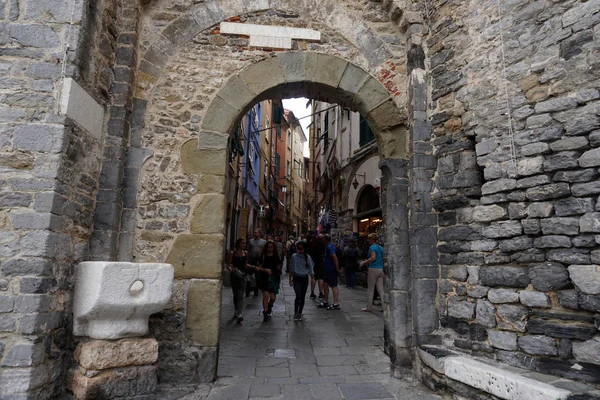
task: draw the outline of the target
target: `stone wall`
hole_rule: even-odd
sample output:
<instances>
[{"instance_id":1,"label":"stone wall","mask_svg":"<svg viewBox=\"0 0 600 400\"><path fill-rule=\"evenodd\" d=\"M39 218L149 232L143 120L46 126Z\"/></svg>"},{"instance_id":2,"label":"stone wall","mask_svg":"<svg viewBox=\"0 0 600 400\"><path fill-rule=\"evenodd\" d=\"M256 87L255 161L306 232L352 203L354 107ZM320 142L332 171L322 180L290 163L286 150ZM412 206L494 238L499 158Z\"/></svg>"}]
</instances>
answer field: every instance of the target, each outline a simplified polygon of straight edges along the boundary
<instances>
[{"instance_id":1,"label":"stone wall","mask_svg":"<svg viewBox=\"0 0 600 400\"><path fill-rule=\"evenodd\" d=\"M443 343L447 346L531 369L600 384L599 332L600 294L599 256L600 238L599 168L600 164L600 94L598 90L600 75L600 0L587 1L538 1L494 2L483 8L480 1L438 1L429 23L432 32L426 40L431 102L430 119L434 127L433 141L438 162L435 178L434 205L439 217L438 245L440 269L439 302Z\"/></svg>"},{"instance_id":2,"label":"stone wall","mask_svg":"<svg viewBox=\"0 0 600 400\"><path fill-rule=\"evenodd\" d=\"M227 157L227 137L216 136L216 141L199 127L215 116L206 112L217 92L234 73L269 56L269 52L248 48L248 38L221 35L215 28L203 29L176 52L160 44L155 32L173 19L176 26L181 7L157 3L147 8L142 16L143 35L140 43L154 42L153 46L163 46L154 51L149 47L140 63L134 103L144 103L144 120L134 126L140 126L140 147L153 155L142 165L137 188L137 212L133 259L140 262L165 261L175 264L176 272L175 296L165 311L152 320L151 327L161 345L159 364L159 382L190 384L212 379L216 362L220 308L220 282L224 244L224 162ZM248 23L312 28L321 31L324 37L321 43L294 42L295 50L307 49L315 53L338 55L366 68L380 56L365 54L340 33L318 18L312 19L290 15L282 11L267 10L238 16L240 21ZM396 27L385 25L381 35L397 36ZM403 46L389 45L399 60L403 57ZM192 30L188 24L178 28ZM299 15L305 10L292 10ZM157 74L157 67L162 67L162 73ZM219 113L228 113L224 106ZM247 106L240 102L239 107Z\"/></svg>"},{"instance_id":3,"label":"stone wall","mask_svg":"<svg viewBox=\"0 0 600 400\"><path fill-rule=\"evenodd\" d=\"M66 371L72 359L71 312L72 264L87 259L99 173L102 160L103 138L86 131L58 112L58 97L64 77L74 77L101 105L106 103L112 77L111 69L114 21L117 17L118 3L114 1L64 2L29 1L0 1L0 169L2 176L0 195L0 314L0 397L14 399L55 397L64 390ZM101 41L105 47L102 51L97 50Z\"/></svg>"}]
</instances>

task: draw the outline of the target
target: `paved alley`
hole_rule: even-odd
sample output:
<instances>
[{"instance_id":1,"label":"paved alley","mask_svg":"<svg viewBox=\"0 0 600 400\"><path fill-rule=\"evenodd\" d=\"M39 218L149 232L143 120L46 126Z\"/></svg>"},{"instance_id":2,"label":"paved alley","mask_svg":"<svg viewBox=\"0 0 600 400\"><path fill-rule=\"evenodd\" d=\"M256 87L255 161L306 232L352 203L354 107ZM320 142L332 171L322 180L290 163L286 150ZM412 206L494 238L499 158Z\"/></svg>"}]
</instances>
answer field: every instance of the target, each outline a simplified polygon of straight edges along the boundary
<instances>
[{"instance_id":1,"label":"paved alley","mask_svg":"<svg viewBox=\"0 0 600 400\"><path fill-rule=\"evenodd\" d=\"M380 307L374 307L374 313L360 312L366 297L366 288L347 289L340 286L340 298L341 310L325 310L316 308L317 302L307 298L303 322L293 322L294 291L287 284L287 275L282 280L285 284L276 302L271 320L267 323L262 322L260 298L248 297L243 323L237 324L233 318L231 288L224 288L221 345L217 382L204 387L183 399L237 400L246 399L288 399L292 400L313 399L388 399L419 400L442 399L418 383L395 379L390 376L389 358L383 353L383 314Z\"/></svg>"}]
</instances>

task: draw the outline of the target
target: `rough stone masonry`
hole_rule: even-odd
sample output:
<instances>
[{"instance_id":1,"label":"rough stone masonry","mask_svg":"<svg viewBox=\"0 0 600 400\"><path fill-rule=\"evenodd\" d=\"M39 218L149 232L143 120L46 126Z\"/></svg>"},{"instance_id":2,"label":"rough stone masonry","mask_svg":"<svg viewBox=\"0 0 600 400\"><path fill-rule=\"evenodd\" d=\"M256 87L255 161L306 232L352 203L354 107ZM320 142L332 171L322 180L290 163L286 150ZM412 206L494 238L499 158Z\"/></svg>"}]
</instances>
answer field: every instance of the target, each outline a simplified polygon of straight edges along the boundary
<instances>
[{"instance_id":1,"label":"rough stone masonry","mask_svg":"<svg viewBox=\"0 0 600 400\"><path fill-rule=\"evenodd\" d=\"M61 398L79 339L72 335L72 266L85 260L163 262L175 264L174 296L166 310L151 319L152 336L158 341L158 383L196 384L214 378L218 345L220 277L224 238L224 172L227 167L227 133L204 129L239 117L251 102L269 96L297 94L338 101L363 112L375 126L384 175L383 204L390 246L386 250L386 348L396 366L409 367L434 388L449 384L446 378L420 363L416 347L427 344L600 386L600 0L526 0L487 2L480 0L351 0L347 1L205 0L129 0L0 0L0 399ZM285 70L287 81L275 82L278 72L266 77L251 69L256 63L285 59L285 54L250 47L247 39L223 35L216 28L222 20L315 29L322 33L321 43L293 40L290 60L297 53L337 59L319 76L305 64ZM56 111L63 77L73 77L105 110L103 135L95 136ZM357 77L355 88L343 85L335 64ZM238 87L238 103L220 89Z\"/></svg>"}]
</instances>

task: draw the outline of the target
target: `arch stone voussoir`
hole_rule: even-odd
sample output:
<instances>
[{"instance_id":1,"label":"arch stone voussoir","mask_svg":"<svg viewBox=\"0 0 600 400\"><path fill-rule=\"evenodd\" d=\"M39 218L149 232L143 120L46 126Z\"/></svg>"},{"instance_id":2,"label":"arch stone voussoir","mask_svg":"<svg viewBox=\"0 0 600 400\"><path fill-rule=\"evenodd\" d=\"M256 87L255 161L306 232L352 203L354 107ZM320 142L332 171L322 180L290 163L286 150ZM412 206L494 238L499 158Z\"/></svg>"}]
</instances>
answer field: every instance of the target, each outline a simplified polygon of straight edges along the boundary
<instances>
[{"instance_id":1,"label":"arch stone voussoir","mask_svg":"<svg viewBox=\"0 0 600 400\"><path fill-rule=\"evenodd\" d=\"M227 150L225 149L220 150L214 149L200 149L199 144L197 139L192 139L182 145L180 157L183 171L185 174L194 175L205 175L224 176L226 169L226 162L225 162Z\"/></svg>"},{"instance_id":2,"label":"arch stone voussoir","mask_svg":"<svg viewBox=\"0 0 600 400\"><path fill-rule=\"evenodd\" d=\"M232 131L236 122L236 121L242 110L241 108L236 108L218 95L212 101L207 111L202 123L202 130L227 133Z\"/></svg>"},{"instance_id":3,"label":"arch stone voussoir","mask_svg":"<svg viewBox=\"0 0 600 400\"><path fill-rule=\"evenodd\" d=\"M370 76L367 72L353 64L349 63L343 74L336 91L336 97L340 98L340 102L351 103L354 97L361 87L365 84L366 80L370 78Z\"/></svg>"},{"instance_id":4,"label":"arch stone voussoir","mask_svg":"<svg viewBox=\"0 0 600 400\"><path fill-rule=\"evenodd\" d=\"M287 83L292 83L310 81L315 74L316 66L316 59L315 54L303 52L284 52L277 55L284 77L284 81Z\"/></svg>"},{"instance_id":5,"label":"arch stone voussoir","mask_svg":"<svg viewBox=\"0 0 600 400\"><path fill-rule=\"evenodd\" d=\"M344 59L321 54L316 54L316 69L313 80L314 83L319 83L333 88L337 88L349 63Z\"/></svg>"},{"instance_id":6,"label":"arch stone voussoir","mask_svg":"<svg viewBox=\"0 0 600 400\"><path fill-rule=\"evenodd\" d=\"M396 127L379 131L378 148L379 146L383 158L390 159L406 159L408 156L408 150L407 131L405 125L398 125Z\"/></svg>"},{"instance_id":7,"label":"arch stone voussoir","mask_svg":"<svg viewBox=\"0 0 600 400\"><path fill-rule=\"evenodd\" d=\"M253 93L257 96L271 88L275 87L284 83L284 76L279 61L279 57L270 57L251 65L240 72L239 76L248 86Z\"/></svg>"},{"instance_id":8,"label":"arch stone voussoir","mask_svg":"<svg viewBox=\"0 0 600 400\"><path fill-rule=\"evenodd\" d=\"M375 108L367 114L367 118L374 126L379 131L386 130L397 126L403 123L403 119L392 99L390 98Z\"/></svg>"},{"instance_id":9,"label":"arch stone voussoir","mask_svg":"<svg viewBox=\"0 0 600 400\"><path fill-rule=\"evenodd\" d=\"M354 101L360 105L360 112L366 116L373 110L384 102L390 99L390 95L386 88L377 80L370 76L365 82L363 86L359 89L354 98Z\"/></svg>"},{"instance_id":10,"label":"arch stone voussoir","mask_svg":"<svg viewBox=\"0 0 600 400\"><path fill-rule=\"evenodd\" d=\"M230 78L219 92L219 96L234 107L241 110L245 109L254 99L256 95L238 75L235 75Z\"/></svg>"}]
</instances>

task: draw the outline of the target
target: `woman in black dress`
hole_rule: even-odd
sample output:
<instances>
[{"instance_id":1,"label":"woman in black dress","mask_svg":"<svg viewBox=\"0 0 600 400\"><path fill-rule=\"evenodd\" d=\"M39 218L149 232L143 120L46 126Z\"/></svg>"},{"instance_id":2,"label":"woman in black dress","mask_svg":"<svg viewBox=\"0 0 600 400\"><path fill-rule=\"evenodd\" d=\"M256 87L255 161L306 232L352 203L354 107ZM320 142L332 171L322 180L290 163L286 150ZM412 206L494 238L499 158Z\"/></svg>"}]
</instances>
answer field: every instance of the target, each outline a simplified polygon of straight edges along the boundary
<instances>
[{"instance_id":1,"label":"woman in black dress","mask_svg":"<svg viewBox=\"0 0 600 400\"><path fill-rule=\"evenodd\" d=\"M279 292L279 286L281 274L281 269L282 263L277 252L277 248L274 242L270 241L265 244L262 252L260 264L257 268L259 272L257 279L257 284L259 289L262 290L263 296L263 322L267 322L272 312L273 305Z\"/></svg>"},{"instance_id":2,"label":"woman in black dress","mask_svg":"<svg viewBox=\"0 0 600 400\"><path fill-rule=\"evenodd\" d=\"M233 294L233 299L235 310L234 318L236 318L238 323L243 322L244 300L244 292L246 284L245 275L254 268L247 264L248 256L246 249L246 240L240 237L235 244L235 249L229 253L227 263L227 268L230 273L230 277Z\"/></svg>"}]
</instances>

